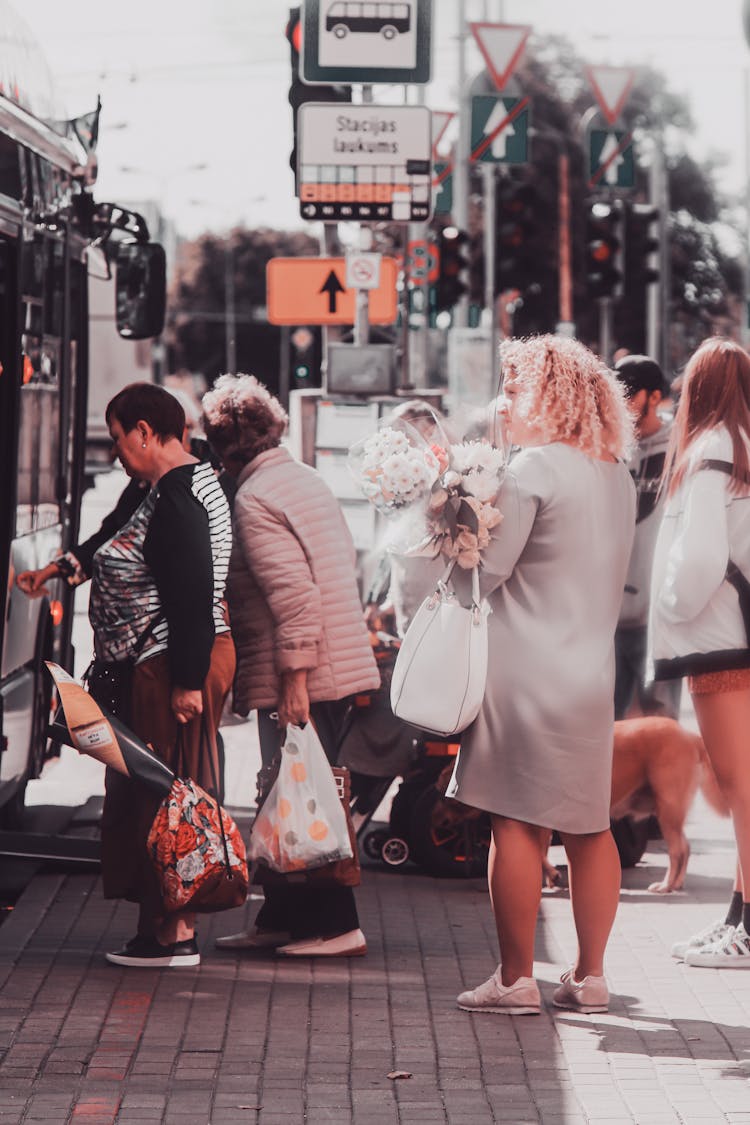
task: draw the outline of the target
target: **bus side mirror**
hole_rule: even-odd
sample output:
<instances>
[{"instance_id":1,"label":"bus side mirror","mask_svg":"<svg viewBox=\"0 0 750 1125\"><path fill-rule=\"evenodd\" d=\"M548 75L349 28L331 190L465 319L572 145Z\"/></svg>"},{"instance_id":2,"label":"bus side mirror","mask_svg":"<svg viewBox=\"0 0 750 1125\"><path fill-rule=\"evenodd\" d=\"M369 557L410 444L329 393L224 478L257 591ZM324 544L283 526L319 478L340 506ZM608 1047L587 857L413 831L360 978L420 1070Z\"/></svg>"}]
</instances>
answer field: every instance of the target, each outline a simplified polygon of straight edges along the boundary
<instances>
[{"instance_id":1,"label":"bus side mirror","mask_svg":"<svg viewBox=\"0 0 750 1125\"><path fill-rule=\"evenodd\" d=\"M166 299L166 256L163 247L157 243L139 243L134 241L119 243L117 248L116 269L116 322L119 335L128 339L145 339L159 336L164 326Z\"/></svg>"}]
</instances>

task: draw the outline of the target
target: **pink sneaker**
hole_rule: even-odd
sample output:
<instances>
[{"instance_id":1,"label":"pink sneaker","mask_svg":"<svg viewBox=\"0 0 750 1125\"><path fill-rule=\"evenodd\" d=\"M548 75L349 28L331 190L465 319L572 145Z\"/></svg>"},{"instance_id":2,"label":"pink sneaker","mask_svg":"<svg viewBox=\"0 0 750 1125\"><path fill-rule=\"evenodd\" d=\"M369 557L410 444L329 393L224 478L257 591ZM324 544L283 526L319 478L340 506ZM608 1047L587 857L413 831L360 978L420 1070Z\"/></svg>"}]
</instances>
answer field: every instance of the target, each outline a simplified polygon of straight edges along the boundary
<instances>
[{"instance_id":1,"label":"pink sneaker","mask_svg":"<svg viewBox=\"0 0 750 1125\"><path fill-rule=\"evenodd\" d=\"M502 1013L514 1015L540 1014L541 1002L538 987L534 979L527 977L519 977L511 986L504 986L501 981L498 970L486 981L475 989L463 992L457 998L457 1006L464 1011Z\"/></svg>"},{"instance_id":2,"label":"pink sneaker","mask_svg":"<svg viewBox=\"0 0 750 1125\"><path fill-rule=\"evenodd\" d=\"M574 1010L584 1013L606 1012L608 1009L609 993L605 977L588 975L580 983L574 979L573 970L571 969L562 974L561 983L553 995L553 1003L556 1007Z\"/></svg>"}]
</instances>

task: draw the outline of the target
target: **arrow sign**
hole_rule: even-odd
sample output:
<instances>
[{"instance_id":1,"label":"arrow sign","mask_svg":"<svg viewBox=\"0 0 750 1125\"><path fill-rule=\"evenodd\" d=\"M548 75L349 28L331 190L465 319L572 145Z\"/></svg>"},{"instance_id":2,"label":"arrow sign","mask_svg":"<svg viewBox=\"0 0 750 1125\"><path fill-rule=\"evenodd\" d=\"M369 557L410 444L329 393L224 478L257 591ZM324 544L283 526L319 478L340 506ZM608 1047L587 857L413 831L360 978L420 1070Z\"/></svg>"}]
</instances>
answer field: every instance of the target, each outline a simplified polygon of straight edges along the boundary
<instances>
[{"instance_id":1,"label":"arrow sign","mask_svg":"<svg viewBox=\"0 0 750 1125\"><path fill-rule=\"evenodd\" d=\"M504 97L500 98L494 95L479 95L472 99L470 160L474 162L482 160L509 163L525 163L527 159L528 119L529 98Z\"/></svg>"},{"instance_id":2,"label":"arrow sign","mask_svg":"<svg viewBox=\"0 0 750 1125\"><path fill-rule=\"evenodd\" d=\"M345 291L338 278L333 268L329 273L324 283L319 290L320 293L326 292L328 295L328 311L332 314L336 313L337 298L338 294Z\"/></svg>"},{"instance_id":3,"label":"arrow sign","mask_svg":"<svg viewBox=\"0 0 750 1125\"><path fill-rule=\"evenodd\" d=\"M282 325L351 324L355 323L357 286L345 285L346 263L344 258L272 258L266 265L266 290L268 323ZM392 324L398 317L397 283L399 270L395 259L388 257L381 259L379 286L368 290L369 319L371 324Z\"/></svg>"},{"instance_id":4,"label":"arrow sign","mask_svg":"<svg viewBox=\"0 0 750 1125\"><path fill-rule=\"evenodd\" d=\"M449 111L432 110L432 150L434 157L437 153L438 146L450 123L456 115L455 112Z\"/></svg>"},{"instance_id":5,"label":"arrow sign","mask_svg":"<svg viewBox=\"0 0 750 1125\"><path fill-rule=\"evenodd\" d=\"M488 69L498 89L502 90L519 62L531 30L531 25L517 25L473 22L469 25Z\"/></svg>"},{"instance_id":6,"label":"arrow sign","mask_svg":"<svg viewBox=\"0 0 750 1125\"><path fill-rule=\"evenodd\" d=\"M603 178L605 183L611 186L616 186L619 179L619 168L624 161L615 134L609 133L602 148L599 159L604 170Z\"/></svg>"},{"instance_id":7,"label":"arrow sign","mask_svg":"<svg viewBox=\"0 0 750 1125\"><path fill-rule=\"evenodd\" d=\"M610 187L619 188L633 188L635 178L635 170L632 143L634 134L615 130L592 130L589 136L589 188L595 188L603 183Z\"/></svg>"},{"instance_id":8,"label":"arrow sign","mask_svg":"<svg viewBox=\"0 0 750 1125\"><path fill-rule=\"evenodd\" d=\"M492 156L499 160L505 159L507 141L515 136L515 129L503 105L497 101L483 129L484 135L491 137L491 150Z\"/></svg>"},{"instance_id":9,"label":"arrow sign","mask_svg":"<svg viewBox=\"0 0 750 1125\"><path fill-rule=\"evenodd\" d=\"M595 66L586 68L586 74L602 111L608 123L613 126L620 115L632 88L635 78L635 69L626 67Z\"/></svg>"}]
</instances>

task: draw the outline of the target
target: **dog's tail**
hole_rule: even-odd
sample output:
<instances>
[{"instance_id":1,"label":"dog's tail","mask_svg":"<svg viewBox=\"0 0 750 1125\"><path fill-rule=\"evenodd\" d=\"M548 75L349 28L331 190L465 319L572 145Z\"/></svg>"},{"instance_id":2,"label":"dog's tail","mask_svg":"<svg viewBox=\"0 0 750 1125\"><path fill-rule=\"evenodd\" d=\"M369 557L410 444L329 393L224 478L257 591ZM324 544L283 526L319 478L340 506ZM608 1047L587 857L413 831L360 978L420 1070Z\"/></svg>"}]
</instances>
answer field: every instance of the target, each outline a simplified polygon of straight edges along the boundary
<instances>
[{"instance_id":1,"label":"dog's tail","mask_svg":"<svg viewBox=\"0 0 750 1125\"><path fill-rule=\"evenodd\" d=\"M702 794L708 805L720 816L727 818L730 814L730 808L720 788L702 739L699 735L695 735L698 742L699 764L700 775L699 780L699 786Z\"/></svg>"}]
</instances>

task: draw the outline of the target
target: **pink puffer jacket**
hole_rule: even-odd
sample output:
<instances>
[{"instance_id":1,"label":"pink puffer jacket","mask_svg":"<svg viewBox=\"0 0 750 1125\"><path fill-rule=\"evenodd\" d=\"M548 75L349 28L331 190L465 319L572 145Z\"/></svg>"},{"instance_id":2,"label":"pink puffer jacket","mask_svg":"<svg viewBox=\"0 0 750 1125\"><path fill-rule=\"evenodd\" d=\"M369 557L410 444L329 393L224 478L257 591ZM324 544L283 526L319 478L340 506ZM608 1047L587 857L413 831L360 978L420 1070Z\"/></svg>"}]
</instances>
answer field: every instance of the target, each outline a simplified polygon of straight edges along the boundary
<instances>
[{"instance_id":1,"label":"pink puffer jacket","mask_svg":"<svg viewBox=\"0 0 750 1125\"><path fill-rule=\"evenodd\" d=\"M281 447L260 454L240 473L233 511L234 535L227 590L233 636L238 656L233 708L242 716L252 709L276 707L279 697L279 675L286 670L309 669L307 688L312 701L331 701L379 686L379 675L367 634L355 576L355 547L338 503L318 473Z\"/></svg>"}]
</instances>

